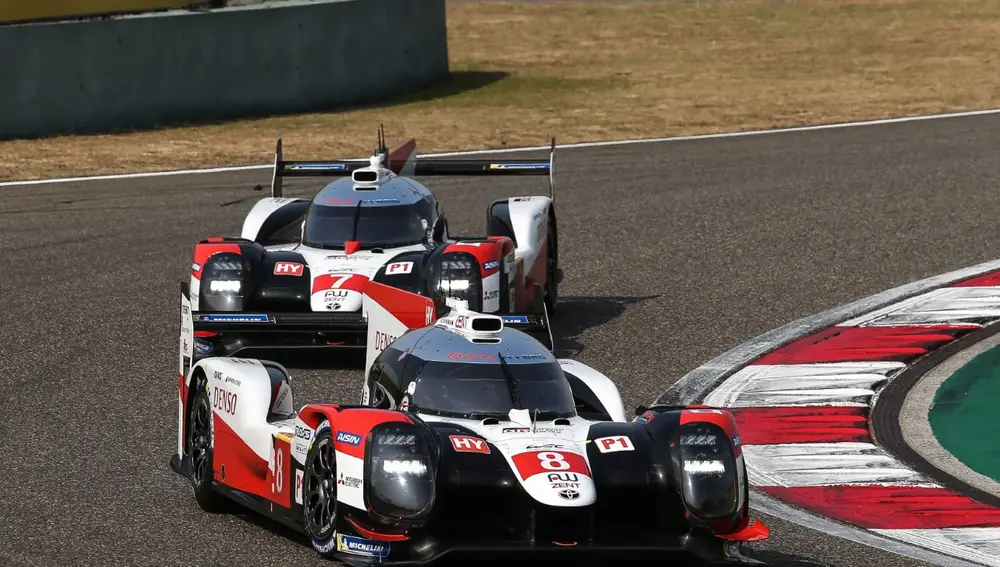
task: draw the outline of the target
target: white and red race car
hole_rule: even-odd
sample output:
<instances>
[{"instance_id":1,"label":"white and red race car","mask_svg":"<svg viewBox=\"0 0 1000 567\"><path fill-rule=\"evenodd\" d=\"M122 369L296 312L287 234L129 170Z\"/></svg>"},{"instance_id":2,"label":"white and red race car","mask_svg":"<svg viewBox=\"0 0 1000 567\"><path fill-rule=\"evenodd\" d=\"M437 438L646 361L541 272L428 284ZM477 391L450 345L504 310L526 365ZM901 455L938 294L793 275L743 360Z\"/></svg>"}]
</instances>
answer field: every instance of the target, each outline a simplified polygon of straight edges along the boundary
<instances>
[{"instance_id":1,"label":"white and red race car","mask_svg":"<svg viewBox=\"0 0 1000 567\"><path fill-rule=\"evenodd\" d=\"M322 555L357 565L387 564L416 565L455 555L542 554L561 562L607 554L616 560L650 558L663 562L668 554L678 553L680 565L699 559L721 564L758 564L742 554L745 543L767 538L768 528L750 517L748 484L736 423L729 411L701 406L653 406L628 422L617 387L607 376L579 362L555 358L543 344L504 324L502 317L455 309L438 316L431 299L368 281L362 297L369 317L367 364L360 405L308 404L295 412L289 374L277 363L245 358L208 357L192 363L193 329L188 298L183 295L177 447L170 466L189 481L199 505L213 511L233 501L294 528Z\"/></svg>"},{"instance_id":2,"label":"white and red race car","mask_svg":"<svg viewBox=\"0 0 1000 567\"><path fill-rule=\"evenodd\" d=\"M208 237L195 246L191 276L187 285L195 320L202 324L195 342L197 356L267 353L279 349L364 347L367 324L362 305L362 291L367 281L376 281L440 301L450 298L465 301L471 310L505 316L506 324L516 326L552 346L548 318L554 311L563 274L559 267L556 212L554 205L554 138L549 160L455 160L418 158L414 139L389 152L380 133L378 150L370 160L284 161L280 138L277 143L271 197L260 200L246 215L240 238ZM496 200L488 207L486 234L473 237L450 236L442 208L432 192L413 177L418 176L506 176L510 175L548 175L549 196L520 196ZM282 179L296 177L342 177L326 185L310 198L284 198Z\"/></svg>"}]
</instances>

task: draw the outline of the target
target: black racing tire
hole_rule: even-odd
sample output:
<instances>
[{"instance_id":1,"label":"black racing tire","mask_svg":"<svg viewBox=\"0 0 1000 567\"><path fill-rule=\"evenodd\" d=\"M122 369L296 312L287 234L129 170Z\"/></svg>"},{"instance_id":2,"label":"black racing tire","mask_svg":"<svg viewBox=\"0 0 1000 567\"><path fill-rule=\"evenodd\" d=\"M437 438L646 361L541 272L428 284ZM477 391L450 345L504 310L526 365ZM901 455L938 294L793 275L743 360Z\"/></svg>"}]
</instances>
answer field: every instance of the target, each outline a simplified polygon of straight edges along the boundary
<instances>
[{"instance_id":1,"label":"black racing tire","mask_svg":"<svg viewBox=\"0 0 1000 567\"><path fill-rule=\"evenodd\" d=\"M218 513L227 510L222 496L213 489L214 480L213 475L212 416L212 406L206 387L208 382L204 376L198 375L193 380L191 396L187 414L185 451L190 463L190 481L196 502L202 510L211 513Z\"/></svg>"},{"instance_id":2,"label":"black racing tire","mask_svg":"<svg viewBox=\"0 0 1000 567\"><path fill-rule=\"evenodd\" d=\"M547 311L550 316L556 312L556 308L558 301L559 270L558 255L558 243L555 211L550 209L549 216L549 220L547 232L548 248L548 254L546 271L545 304Z\"/></svg>"},{"instance_id":3,"label":"black racing tire","mask_svg":"<svg viewBox=\"0 0 1000 567\"><path fill-rule=\"evenodd\" d=\"M303 474L303 525L314 549L322 556L328 558L336 552L336 538L338 522L336 455L331 427L328 421L324 421L317 429L306 456Z\"/></svg>"}]
</instances>

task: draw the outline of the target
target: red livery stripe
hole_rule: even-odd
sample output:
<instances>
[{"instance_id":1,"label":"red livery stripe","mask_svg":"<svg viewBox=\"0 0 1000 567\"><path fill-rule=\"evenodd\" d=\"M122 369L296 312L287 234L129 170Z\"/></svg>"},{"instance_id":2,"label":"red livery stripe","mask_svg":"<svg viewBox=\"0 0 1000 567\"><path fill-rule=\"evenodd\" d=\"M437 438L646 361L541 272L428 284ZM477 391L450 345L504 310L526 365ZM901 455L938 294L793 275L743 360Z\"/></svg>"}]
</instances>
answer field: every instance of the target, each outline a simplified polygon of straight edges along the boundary
<instances>
[{"instance_id":1,"label":"red livery stripe","mask_svg":"<svg viewBox=\"0 0 1000 567\"><path fill-rule=\"evenodd\" d=\"M966 527L1000 527L1000 509L983 504L968 497L943 488L906 486L859 485L840 486L794 487L759 487L765 492L781 500L833 519L867 529L932 529Z\"/></svg>"},{"instance_id":2,"label":"red livery stripe","mask_svg":"<svg viewBox=\"0 0 1000 567\"><path fill-rule=\"evenodd\" d=\"M266 497L270 496L270 490L265 481L269 474L268 463L253 451L225 421L213 412L213 421L215 432L215 441L213 455L213 469L215 478L222 481L225 485L241 491L260 496ZM223 467L226 473L223 477Z\"/></svg>"},{"instance_id":3,"label":"red livery stripe","mask_svg":"<svg viewBox=\"0 0 1000 567\"><path fill-rule=\"evenodd\" d=\"M237 244L215 243L224 241L220 238L210 238L196 244L194 251L194 263L200 267L197 271L192 269L192 273L196 279L201 279L201 271L209 257L218 253L224 253L241 254L241 247Z\"/></svg>"},{"instance_id":4,"label":"red livery stripe","mask_svg":"<svg viewBox=\"0 0 1000 567\"><path fill-rule=\"evenodd\" d=\"M1000 271L997 271L985 274L966 280L954 283L949 287L987 287L1000 286Z\"/></svg>"},{"instance_id":5,"label":"red livery stripe","mask_svg":"<svg viewBox=\"0 0 1000 567\"><path fill-rule=\"evenodd\" d=\"M366 276L356 274L334 273L318 275L314 279L311 293L314 294L327 290L334 289L352 291L363 294L366 284L370 279Z\"/></svg>"},{"instance_id":6,"label":"red livery stripe","mask_svg":"<svg viewBox=\"0 0 1000 567\"><path fill-rule=\"evenodd\" d=\"M795 341L763 356L755 361L756 365L800 364L846 362L868 362L891 361L907 363L936 349L970 331L979 325L930 325L923 326L847 327L832 327Z\"/></svg>"},{"instance_id":7,"label":"red livery stripe","mask_svg":"<svg viewBox=\"0 0 1000 567\"><path fill-rule=\"evenodd\" d=\"M871 442L868 430L868 408L851 407L812 406L814 407L762 407L732 408L728 410L735 416L742 445L786 444L795 443Z\"/></svg>"},{"instance_id":8,"label":"red livery stripe","mask_svg":"<svg viewBox=\"0 0 1000 567\"><path fill-rule=\"evenodd\" d=\"M513 456L512 461L521 478L526 480L538 474L549 473L574 473L590 477L591 475L589 467L583 455L564 451L552 450L550 451L528 451Z\"/></svg>"}]
</instances>

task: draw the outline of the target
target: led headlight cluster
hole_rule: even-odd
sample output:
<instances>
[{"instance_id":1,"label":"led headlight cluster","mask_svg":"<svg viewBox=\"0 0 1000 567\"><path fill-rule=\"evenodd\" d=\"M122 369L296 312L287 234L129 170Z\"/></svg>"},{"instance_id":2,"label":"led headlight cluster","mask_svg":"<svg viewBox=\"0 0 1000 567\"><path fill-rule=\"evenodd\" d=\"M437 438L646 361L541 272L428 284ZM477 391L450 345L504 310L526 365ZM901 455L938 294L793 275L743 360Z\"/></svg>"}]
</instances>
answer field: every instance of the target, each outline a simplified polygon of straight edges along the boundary
<instances>
[{"instance_id":1,"label":"led headlight cluster","mask_svg":"<svg viewBox=\"0 0 1000 567\"><path fill-rule=\"evenodd\" d=\"M482 311L482 280L478 260L469 253L444 253L437 263L434 279L434 287L433 291L447 297L467 302L468 308L473 311Z\"/></svg>"},{"instance_id":2,"label":"led headlight cluster","mask_svg":"<svg viewBox=\"0 0 1000 567\"><path fill-rule=\"evenodd\" d=\"M203 270L201 289L202 301L207 305L200 310L231 311L240 311L243 307L243 299L246 291L245 286L245 273L242 259L238 254L220 253L209 258Z\"/></svg>"},{"instance_id":3,"label":"led headlight cluster","mask_svg":"<svg viewBox=\"0 0 1000 567\"><path fill-rule=\"evenodd\" d=\"M725 431L719 426L709 423L691 423L680 426L678 433L676 461L680 470L679 480L683 499L692 515L699 520L706 522L738 513L739 497L739 486L734 453Z\"/></svg>"},{"instance_id":4,"label":"led headlight cluster","mask_svg":"<svg viewBox=\"0 0 1000 567\"><path fill-rule=\"evenodd\" d=\"M418 520L427 516L431 510L435 496L435 480L434 457L424 431L418 426L408 423L394 422L378 425L373 429L367 451L368 505L375 514L389 520Z\"/></svg>"}]
</instances>

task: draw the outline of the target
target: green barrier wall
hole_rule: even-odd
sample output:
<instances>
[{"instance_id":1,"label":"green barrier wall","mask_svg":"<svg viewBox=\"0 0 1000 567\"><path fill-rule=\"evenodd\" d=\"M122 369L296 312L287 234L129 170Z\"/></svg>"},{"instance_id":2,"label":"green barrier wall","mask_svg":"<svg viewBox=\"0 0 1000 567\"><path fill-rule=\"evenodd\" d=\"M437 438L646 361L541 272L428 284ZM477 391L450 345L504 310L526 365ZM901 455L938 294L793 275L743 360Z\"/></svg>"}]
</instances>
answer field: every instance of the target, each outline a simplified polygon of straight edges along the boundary
<instances>
[{"instance_id":1,"label":"green barrier wall","mask_svg":"<svg viewBox=\"0 0 1000 567\"><path fill-rule=\"evenodd\" d=\"M448 72L446 27L444 0L346 0L318 2L286 2L200 12L179 11L101 20L0 26L0 52L5 56L0 71L0 139L29 137L64 132L88 132L147 127L168 123L307 111L375 100L428 85Z\"/></svg>"}]
</instances>

